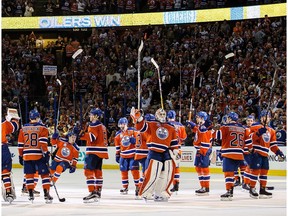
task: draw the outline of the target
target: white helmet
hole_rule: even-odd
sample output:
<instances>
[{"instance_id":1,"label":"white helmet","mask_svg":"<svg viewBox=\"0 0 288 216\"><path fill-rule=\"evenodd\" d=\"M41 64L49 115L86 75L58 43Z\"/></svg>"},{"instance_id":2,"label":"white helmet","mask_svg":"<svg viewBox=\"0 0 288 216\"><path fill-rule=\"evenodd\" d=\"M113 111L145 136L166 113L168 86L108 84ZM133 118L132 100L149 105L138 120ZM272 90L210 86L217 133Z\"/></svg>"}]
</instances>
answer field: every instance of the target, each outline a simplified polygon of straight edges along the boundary
<instances>
[{"instance_id":1,"label":"white helmet","mask_svg":"<svg viewBox=\"0 0 288 216\"><path fill-rule=\"evenodd\" d=\"M163 109L161 108L157 110L155 114L155 116L156 120L157 120L162 123L165 123L166 121L166 111Z\"/></svg>"}]
</instances>

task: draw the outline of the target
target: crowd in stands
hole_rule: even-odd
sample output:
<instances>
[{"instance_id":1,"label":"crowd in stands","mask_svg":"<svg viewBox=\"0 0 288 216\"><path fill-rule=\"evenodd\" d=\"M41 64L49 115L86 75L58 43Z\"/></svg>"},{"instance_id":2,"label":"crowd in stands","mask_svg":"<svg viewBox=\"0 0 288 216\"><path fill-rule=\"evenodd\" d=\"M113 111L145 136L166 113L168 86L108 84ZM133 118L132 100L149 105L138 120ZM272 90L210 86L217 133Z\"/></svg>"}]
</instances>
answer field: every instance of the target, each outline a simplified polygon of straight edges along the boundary
<instances>
[{"instance_id":1,"label":"crowd in stands","mask_svg":"<svg viewBox=\"0 0 288 216\"><path fill-rule=\"evenodd\" d=\"M283 0L235 0L231 1L227 0L41 0L2 0L2 17L9 17L13 16L17 17L26 16L24 17L39 16L66 15L77 15L100 14L129 13L152 12L169 11L188 10L207 9L211 8L234 7L252 5L266 4L287 2Z\"/></svg>"},{"instance_id":2,"label":"crowd in stands","mask_svg":"<svg viewBox=\"0 0 288 216\"><path fill-rule=\"evenodd\" d=\"M246 20L235 22L229 21L184 25L158 26L147 26L124 29L92 29L89 38L69 38L63 31L56 42L51 42L45 47L36 43L40 37L37 33L21 34L17 40L12 40L8 33L4 33L2 39L2 119L7 107L18 108L19 98L23 123L27 121L25 117L30 109L36 107L41 114L41 119L53 133L55 115L60 91L60 87L56 81L56 77L62 81L62 92L60 108L60 123L63 129L80 123L84 128L88 120L88 114L91 107L98 107L105 112L104 123L108 126L110 145L113 145L113 137L117 128L118 118L129 115L132 106L137 106L137 70L138 66L137 52L141 39L145 40L141 58L141 73L142 107L145 113L154 113L160 106L159 88L157 72L151 61L153 57L160 67L165 110L173 109L178 112L182 111L181 119L182 123L186 122L190 107L191 96L193 100L193 113L203 110L207 112L211 111L210 119L217 118L218 123L228 111L236 111L243 122L248 115L252 114L258 120L259 111L270 105L273 115L273 121L269 124L276 129L286 128L286 17L270 18L266 15L264 19ZM58 65L58 76L42 76L42 65ZM275 67L272 63L271 58L275 60L278 65L275 87L271 98L270 96ZM81 47L84 51L76 59L72 59L72 54ZM222 65L226 65L217 83L218 71ZM232 52L235 56L226 60L225 55ZM191 139L187 139L185 145L192 145ZM194 71L196 75L194 87L193 82ZM215 100L211 110L211 105L213 96Z\"/></svg>"}]
</instances>

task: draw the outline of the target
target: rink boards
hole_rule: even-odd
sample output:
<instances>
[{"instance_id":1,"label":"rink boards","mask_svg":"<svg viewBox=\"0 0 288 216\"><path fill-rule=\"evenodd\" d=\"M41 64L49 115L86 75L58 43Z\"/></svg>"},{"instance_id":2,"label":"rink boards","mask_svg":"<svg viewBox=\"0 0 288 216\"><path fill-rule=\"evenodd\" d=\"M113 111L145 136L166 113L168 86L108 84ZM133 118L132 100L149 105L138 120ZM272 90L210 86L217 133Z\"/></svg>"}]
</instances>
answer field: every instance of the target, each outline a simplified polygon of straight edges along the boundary
<instances>
[{"instance_id":1,"label":"rink boards","mask_svg":"<svg viewBox=\"0 0 288 216\"><path fill-rule=\"evenodd\" d=\"M195 172L194 165L195 153L196 151L194 147L181 147L182 151L182 156L180 166L182 172ZM269 175L286 176L286 158L284 162L279 162L277 157L274 153L270 151L269 154L269 167L270 165ZM222 161L219 155L220 147L213 147L211 157L211 161L216 161L215 163L211 163L210 166L211 173L222 173ZM116 150L115 147L108 147L109 159L103 161L103 169L119 169L119 165L115 162L115 154ZM9 147L12 154L13 160L13 167L18 168L23 167L19 164L18 155L18 151L17 147ZM78 162L77 168L83 168L85 155L85 151L86 147L80 147ZM286 156L286 147L279 147L283 152Z\"/></svg>"}]
</instances>

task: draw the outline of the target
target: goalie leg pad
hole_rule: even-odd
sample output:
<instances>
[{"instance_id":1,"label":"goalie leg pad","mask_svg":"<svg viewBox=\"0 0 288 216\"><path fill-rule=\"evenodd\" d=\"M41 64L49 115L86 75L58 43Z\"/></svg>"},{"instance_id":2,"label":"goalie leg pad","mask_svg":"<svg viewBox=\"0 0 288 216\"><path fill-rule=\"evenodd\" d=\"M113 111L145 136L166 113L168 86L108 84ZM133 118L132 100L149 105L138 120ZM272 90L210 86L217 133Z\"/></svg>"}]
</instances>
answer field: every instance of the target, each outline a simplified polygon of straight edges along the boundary
<instances>
[{"instance_id":1,"label":"goalie leg pad","mask_svg":"<svg viewBox=\"0 0 288 216\"><path fill-rule=\"evenodd\" d=\"M163 166L163 163L159 161L152 159L151 159L149 163L148 167L146 171L144 181L141 188L139 192L139 196L140 194L142 197L151 198L157 181L160 176L161 171Z\"/></svg>"},{"instance_id":2,"label":"goalie leg pad","mask_svg":"<svg viewBox=\"0 0 288 216\"><path fill-rule=\"evenodd\" d=\"M164 163L164 167L163 171L161 171L160 175L156 183L155 188L155 195L158 196L166 198L168 198L171 196L170 189L169 191L170 186L173 182L174 176L175 171L173 165L173 161L171 160L166 160Z\"/></svg>"}]
</instances>

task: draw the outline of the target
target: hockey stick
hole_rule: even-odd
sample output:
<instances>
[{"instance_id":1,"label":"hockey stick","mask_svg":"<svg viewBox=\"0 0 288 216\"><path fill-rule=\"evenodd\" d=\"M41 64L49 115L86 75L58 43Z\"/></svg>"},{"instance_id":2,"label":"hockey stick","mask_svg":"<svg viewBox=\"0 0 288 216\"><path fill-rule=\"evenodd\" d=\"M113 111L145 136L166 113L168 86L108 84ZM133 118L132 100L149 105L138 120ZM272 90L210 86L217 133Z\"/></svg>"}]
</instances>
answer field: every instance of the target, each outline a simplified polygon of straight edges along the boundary
<instances>
[{"instance_id":1,"label":"hockey stick","mask_svg":"<svg viewBox=\"0 0 288 216\"><path fill-rule=\"evenodd\" d=\"M164 109L164 107L162 93L161 78L160 73L159 66L154 59L153 57L151 60L151 61L157 70L158 76L159 86L160 96L161 104L161 108Z\"/></svg>"},{"instance_id":2,"label":"hockey stick","mask_svg":"<svg viewBox=\"0 0 288 216\"><path fill-rule=\"evenodd\" d=\"M275 85L276 81L276 78L279 66L277 64L274 59L270 56L269 59L273 65L273 66L275 69L273 77L273 79L270 91L269 99L267 109L266 115L264 123L264 127L266 127L267 123L268 125L267 119L271 105L271 102L272 98Z\"/></svg>"},{"instance_id":3,"label":"hockey stick","mask_svg":"<svg viewBox=\"0 0 288 216\"><path fill-rule=\"evenodd\" d=\"M140 108L141 100L141 85L140 87L141 82L141 78L140 74L141 68L141 52L143 48L144 44L143 45L143 41L142 39L139 47L138 50L138 105L137 107L139 111L141 107Z\"/></svg>"},{"instance_id":4,"label":"hockey stick","mask_svg":"<svg viewBox=\"0 0 288 216\"><path fill-rule=\"evenodd\" d=\"M17 91L18 92L17 99L19 112L19 116L21 121L21 127L23 127L22 114L20 102L20 97L19 99L20 95L20 88L18 88ZM10 67L9 70L13 73L15 80L17 86L17 78L14 70Z\"/></svg>"},{"instance_id":5,"label":"hockey stick","mask_svg":"<svg viewBox=\"0 0 288 216\"><path fill-rule=\"evenodd\" d=\"M210 117L214 104L214 102L216 94L220 81L221 74L223 71L225 67L224 63L219 69L218 71L218 75L217 79L216 88L213 96L212 99L209 111L208 113ZM225 56L226 61L228 59L235 56L235 54L234 53L230 53L226 55Z\"/></svg>"},{"instance_id":6,"label":"hockey stick","mask_svg":"<svg viewBox=\"0 0 288 216\"><path fill-rule=\"evenodd\" d=\"M50 173L49 171L50 180L51 178L52 184L53 186L59 201L61 202L65 202L67 200L64 198L60 198L60 197L57 190L55 183L53 180L53 177ZM48 167L49 169L49 164L48 163L46 164Z\"/></svg>"},{"instance_id":7,"label":"hockey stick","mask_svg":"<svg viewBox=\"0 0 288 216\"><path fill-rule=\"evenodd\" d=\"M56 79L56 80L60 87L60 91L58 99L58 103L57 116L55 124L55 130L54 130L56 133L56 129L57 127L59 122L60 112L61 95L62 91L62 84L60 80L58 79Z\"/></svg>"},{"instance_id":8,"label":"hockey stick","mask_svg":"<svg viewBox=\"0 0 288 216\"><path fill-rule=\"evenodd\" d=\"M76 89L75 82L75 74L74 76L75 71L73 71L72 76L73 92L73 99L74 115L74 120L76 123L76 91L75 87ZM72 59L75 60L83 51L83 49L79 49L72 55Z\"/></svg>"},{"instance_id":9,"label":"hockey stick","mask_svg":"<svg viewBox=\"0 0 288 216\"><path fill-rule=\"evenodd\" d=\"M182 113L181 111L182 107L182 99L181 101L182 95L181 96L182 92L182 72L181 67L182 61L181 57L179 57L180 63L180 69L179 67L180 71L180 76L179 91L179 123L181 123L181 119Z\"/></svg>"}]
</instances>

